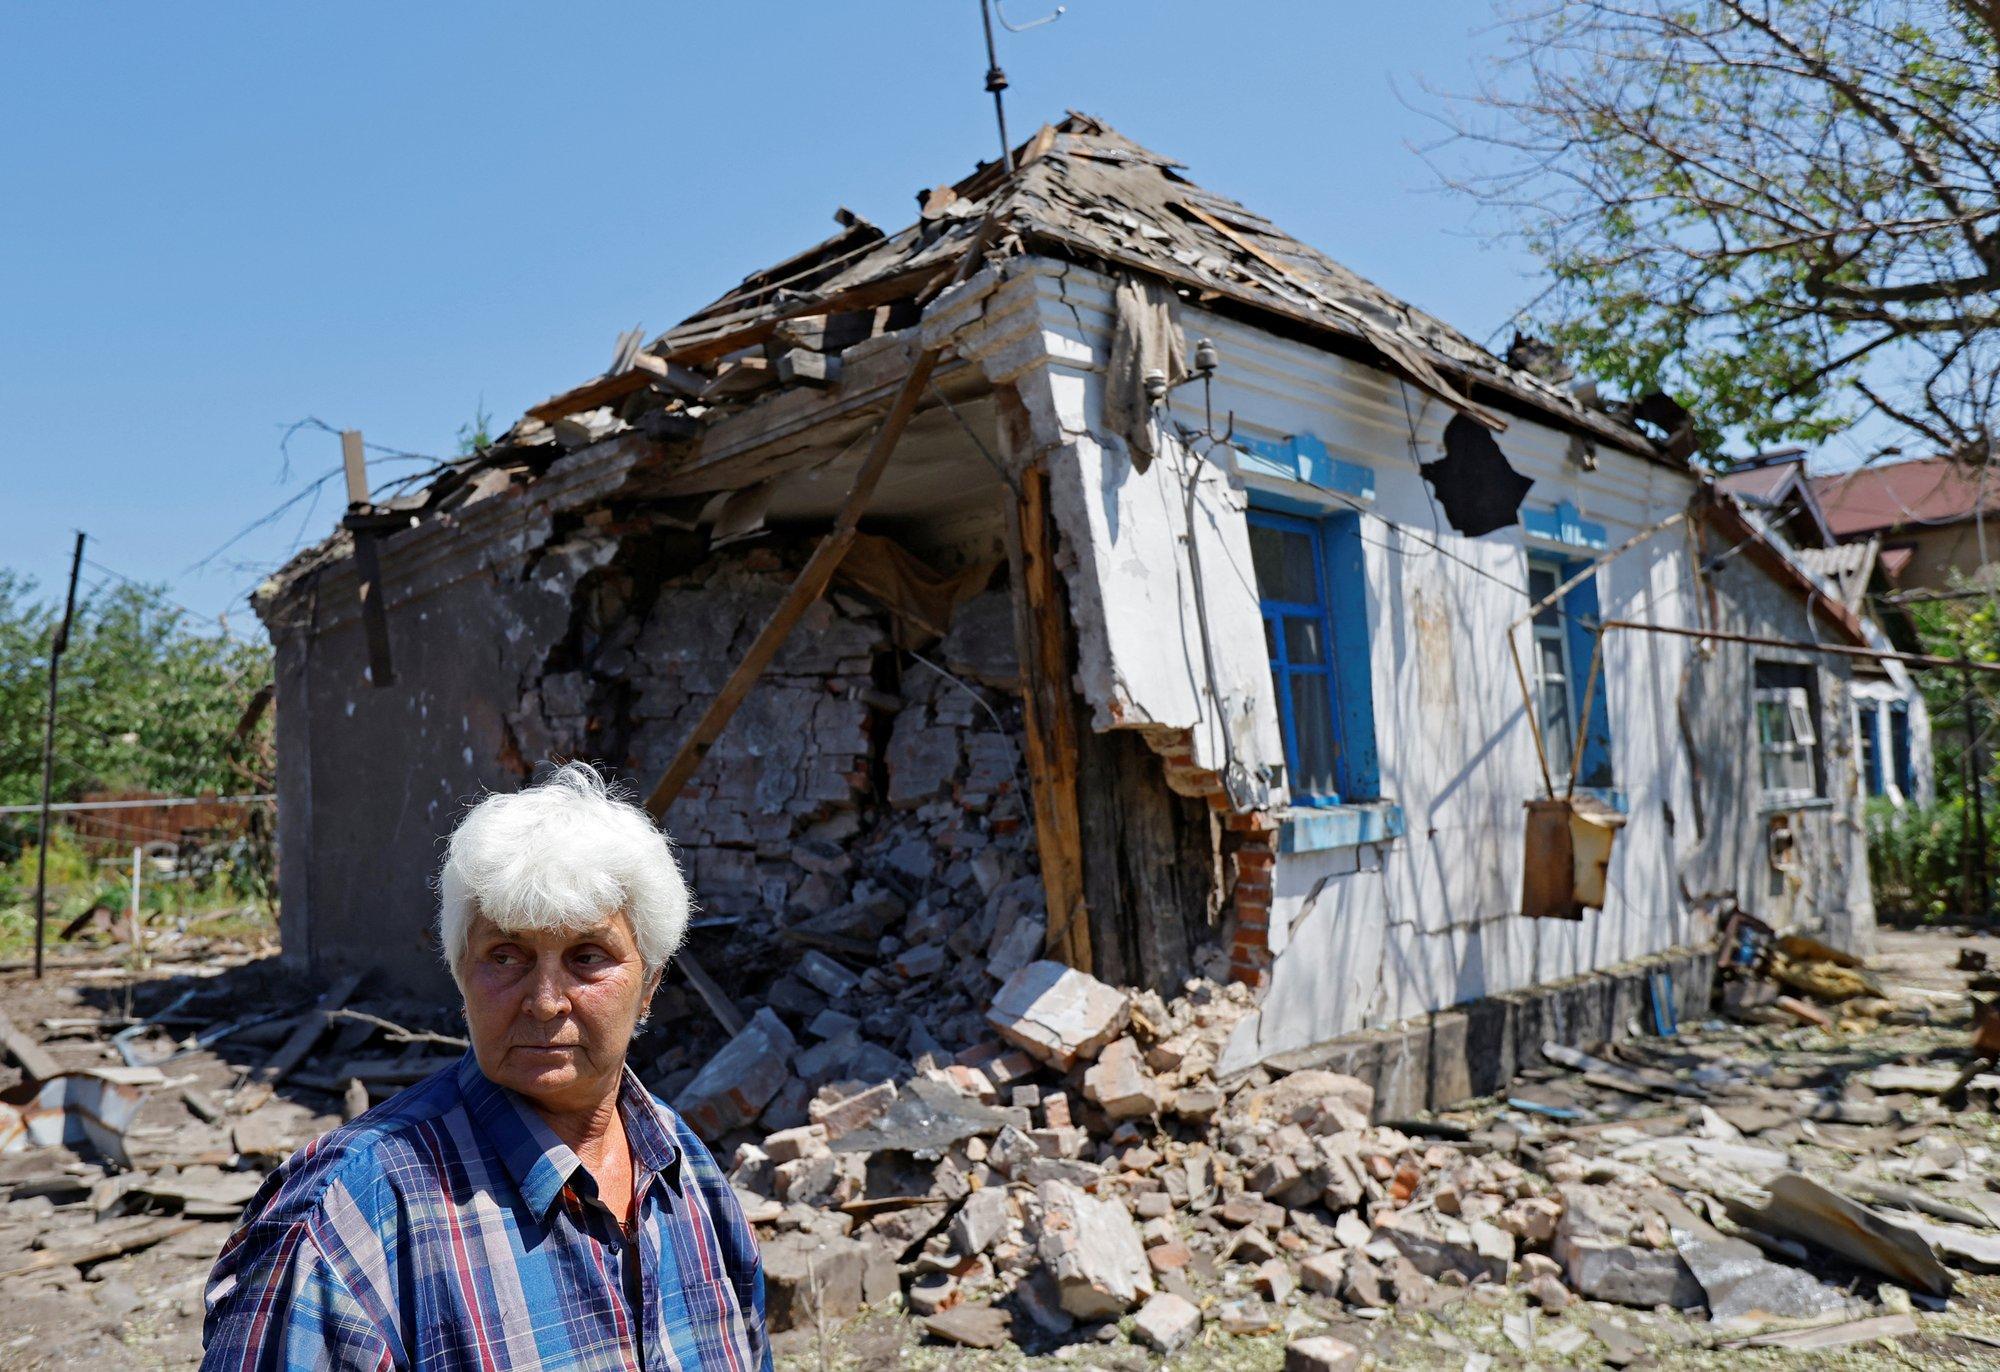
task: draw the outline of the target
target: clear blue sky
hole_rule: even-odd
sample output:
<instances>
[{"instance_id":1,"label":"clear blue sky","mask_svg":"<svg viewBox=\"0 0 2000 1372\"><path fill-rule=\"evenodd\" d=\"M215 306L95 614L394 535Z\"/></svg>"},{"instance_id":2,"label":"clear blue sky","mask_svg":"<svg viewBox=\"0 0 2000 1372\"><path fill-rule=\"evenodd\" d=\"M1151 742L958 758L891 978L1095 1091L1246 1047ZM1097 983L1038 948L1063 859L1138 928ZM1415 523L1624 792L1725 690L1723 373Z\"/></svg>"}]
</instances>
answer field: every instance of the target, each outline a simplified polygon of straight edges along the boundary
<instances>
[{"instance_id":1,"label":"clear blue sky","mask_svg":"<svg viewBox=\"0 0 2000 1372\"><path fill-rule=\"evenodd\" d=\"M753 270L829 233L843 203L893 230L911 218L917 189L961 176L996 147L974 0L737 0L733 3L252 3L0 3L0 378L0 562L57 588L77 526L109 568L159 582L196 611L254 628L241 596L301 533L296 513L198 574L188 567L338 459L337 439L304 432L292 444L291 484L281 483L280 432L308 415L401 449L443 454L482 401L502 428L530 404L604 369L621 329L661 330ZM1071 106L1099 116L1398 293L1482 338L1536 292L1531 263L1481 244L1470 205L1443 192L1409 145L1436 132L1396 94L1421 104L1423 81L1462 89L1491 43L1478 1L1377 7L1317 0L1076 0L1058 24L1001 40L1016 138ZM316 539L338 516L334 491L303 529ZM1009 0L1017 21L1048 12L1033 0Z\"/></svg>"}]
</instances>

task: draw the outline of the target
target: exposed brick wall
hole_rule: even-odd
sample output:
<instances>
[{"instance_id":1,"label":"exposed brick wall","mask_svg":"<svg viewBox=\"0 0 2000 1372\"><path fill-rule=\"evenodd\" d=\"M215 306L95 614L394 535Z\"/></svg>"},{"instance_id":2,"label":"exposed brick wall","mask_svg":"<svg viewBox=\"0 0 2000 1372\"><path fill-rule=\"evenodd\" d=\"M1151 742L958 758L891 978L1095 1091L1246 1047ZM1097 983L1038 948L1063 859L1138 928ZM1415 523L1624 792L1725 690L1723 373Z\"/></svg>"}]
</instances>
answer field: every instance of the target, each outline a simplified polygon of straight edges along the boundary
<instances>
[{"instance_id":1,"label":"exposed brick wall","mask_svg":"<svg viewBox=\"0 0 2000 1372\"><path fill-rule=\"evenodd\" d=\"M1265 811L1227 814L1224 843L1229 886L1226 895L1229 910L1228 945L1230 978L1261 989L1267 982L1271 963L1268 933L1278 830L1275 820Z\"/></svg>"}]
</instances>

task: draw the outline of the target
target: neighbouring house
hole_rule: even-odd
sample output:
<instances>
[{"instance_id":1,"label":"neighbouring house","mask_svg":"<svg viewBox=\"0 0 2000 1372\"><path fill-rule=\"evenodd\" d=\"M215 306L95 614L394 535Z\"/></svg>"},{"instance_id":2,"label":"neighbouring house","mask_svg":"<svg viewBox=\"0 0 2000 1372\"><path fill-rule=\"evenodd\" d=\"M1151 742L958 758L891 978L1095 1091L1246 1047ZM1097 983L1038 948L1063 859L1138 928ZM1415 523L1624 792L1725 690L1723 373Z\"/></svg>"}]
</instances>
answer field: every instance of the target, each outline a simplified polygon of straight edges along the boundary
<instances>
[{"instance_id":1,"label":"neighbouring house","mask_svg":"<svg viewBox=\"0 0 2000 1372\"><path fill-rule=\"evenodd\" d=\"M1863 853L1853 659L1698 635L1867 645L1868 628L1751 510L1714 489L1637 410L1595 407L1393 297L1095 120L1075 114L1021 146L1017 173L993 165L921 194L918 221L891 234L843 211L838 234L767 269L642 348L630 339L610 372L540 404L491 446L415 488L377 499L259 589L255 604L276 645L284 953L316 969L368 965L399 984L442 984L427 928L440 838L478 791L516 787L546 758L586 756L649 789L830 526L914 359L943 350L832 587L802 619L663 820L687 858L703 913L691 948L736 996L800 1021L829 997L902 1060L976 1038L997 982L1038 956L1169 993L1195 972L1248 982L1261 998L1227 1049L1231 1068L1422 1017L1476 1065L1415 1095L1460 1096L1515 1061L1478 1018L1535 989L1675 965L1686 1005L1706 999L1700 957L1728 904L1866 951L1875 923ZM1576 784L1621 821L1600 906L1577 920L1522 917L1525 803L1546 791ZM1632 1016L1557 1010L1515 1036L1527 1061L1543 1037L1611 1036Z\"/></svg>"},{"instance_id":2,"label":"neighbouring house","mask_svg":"<svg viewBox=\"0 0 2000 1372\"><path fill-rule=\"evenodd\" d=\"M1901 590L1947 590L1960 581L1985 584L1989 579L1984 570L2000 558L2000 524L1989 529L1988 522L2000 516L2000 485L1987 468L1938 457L1869 464L1848 471L1809 478L1810 486L1834 540L1846 544L1875 538L1881 542L1880 559L1891 582Z\"/></svg>"},{"instance_id":3,"label":"neighbouring house","mask_svg":"<svg viewBox=\"0 0 2000 1372\"><path fill-rule=\"evenodd\" d=\"M1821 504L1821 491L1847 478L1809 478L1801 450L1791 449L1736 464L1716 484L1762 524L1768 536L1789 546L1798 565L1825 583L1825 594L1860 619L1873 647L1917 653L1922 646L1906 611L1892 598L1900 583L1890 575L1892 566L1907 566L1908 558L1891 558L1882 528L1839 531L1835 516ZM1935 797L1934 760L1929 714L1923 693L1902 662L1887 660L1858 662L1851 689L1863 792L1898 806L1930 804Z\"/></svg>"}]
</instances>

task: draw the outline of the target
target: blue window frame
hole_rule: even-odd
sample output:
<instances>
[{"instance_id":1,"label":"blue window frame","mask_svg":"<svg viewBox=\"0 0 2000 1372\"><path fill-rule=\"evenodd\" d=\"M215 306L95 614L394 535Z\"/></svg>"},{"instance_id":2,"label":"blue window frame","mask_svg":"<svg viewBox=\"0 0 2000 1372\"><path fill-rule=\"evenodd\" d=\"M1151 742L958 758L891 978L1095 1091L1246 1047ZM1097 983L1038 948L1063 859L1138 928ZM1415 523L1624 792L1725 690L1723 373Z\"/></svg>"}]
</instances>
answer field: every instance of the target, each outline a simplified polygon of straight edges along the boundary
<instances>
[{"instance_id":1,"label":"blue window frame","mask_svg":"<svg viewBox=\"0 0 2000 1372\"><path fill-rule=\"evenodd\" d=\"M1255 509L1249 512L1250 541L1270 664L1277 693L1291 795L1295 805L1323 807L1380 798L1368 653L1365 585L1358 513L1308 517Z\"/></svg>"},{"instance_id":2,"label":"blue window frame","mask_svg":"<svg viewBox=\"0 0 2000 1372\"><path fill-rule=\"evenodd\" d=\"M1537 705L1553 779L1559 787L1567 783L1574 748L1580 747L1582 757L1576 765L1577 785L1596 790L1614 786L1608 706L1609 690L1602 663L1598 664L1596 689L1589 688L1600 614L1595 574L1583 578L1555 604L1534 617L1531 646ZM1537 604L1590 564L1584 560L1531 552L1527 562L1529 603ZM1585 695L1590 696L1588 716L1579 735L1575 723L1583 713Z\"/></svg>"}]
</instances>

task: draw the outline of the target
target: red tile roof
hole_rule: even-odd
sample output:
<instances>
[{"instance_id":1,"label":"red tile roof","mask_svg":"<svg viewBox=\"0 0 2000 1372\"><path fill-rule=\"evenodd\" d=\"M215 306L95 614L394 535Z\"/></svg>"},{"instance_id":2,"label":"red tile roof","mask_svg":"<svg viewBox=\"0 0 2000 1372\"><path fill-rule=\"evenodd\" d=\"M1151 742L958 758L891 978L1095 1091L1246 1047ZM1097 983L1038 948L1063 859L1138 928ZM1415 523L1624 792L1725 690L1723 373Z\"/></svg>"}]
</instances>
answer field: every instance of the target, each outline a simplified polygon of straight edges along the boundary
<instances>
[{"instance_id":1,"label":"red tile roof","mask_svg":"<svg viewBox=\"0 0 2000 1372\"><path fill-rule=\"evenodd\" d=\"M2000 478L1983 467L1974 467L1940 458L1928 458L1859 468L1850 472L1812 477L1810 483L1836 536L1843 540L1869 533L1919 526L1948 524L1972 518L1976 506L1988 513L2000 512Z\"/></svg>"}]
</instances>

